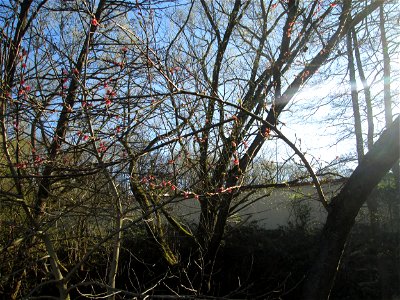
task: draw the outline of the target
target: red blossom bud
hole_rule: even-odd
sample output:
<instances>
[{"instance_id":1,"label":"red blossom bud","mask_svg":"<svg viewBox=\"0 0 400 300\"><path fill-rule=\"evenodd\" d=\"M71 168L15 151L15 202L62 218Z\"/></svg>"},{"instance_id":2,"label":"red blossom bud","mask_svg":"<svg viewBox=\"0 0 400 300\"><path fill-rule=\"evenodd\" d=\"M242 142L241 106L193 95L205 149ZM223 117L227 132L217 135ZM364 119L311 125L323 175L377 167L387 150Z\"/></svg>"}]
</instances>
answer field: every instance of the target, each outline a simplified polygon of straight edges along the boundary
<instances>
[{"instance_id":1,"label":"red blossom bud","mask_svg":"<svg viewBox=\"0 0 400 300\"><path fill-rule=\"evenodd\" d=\"M91 24L94 26L99 26L100 25L96 18L94 18L91 20Z\"/></svg>"}]
</instances>

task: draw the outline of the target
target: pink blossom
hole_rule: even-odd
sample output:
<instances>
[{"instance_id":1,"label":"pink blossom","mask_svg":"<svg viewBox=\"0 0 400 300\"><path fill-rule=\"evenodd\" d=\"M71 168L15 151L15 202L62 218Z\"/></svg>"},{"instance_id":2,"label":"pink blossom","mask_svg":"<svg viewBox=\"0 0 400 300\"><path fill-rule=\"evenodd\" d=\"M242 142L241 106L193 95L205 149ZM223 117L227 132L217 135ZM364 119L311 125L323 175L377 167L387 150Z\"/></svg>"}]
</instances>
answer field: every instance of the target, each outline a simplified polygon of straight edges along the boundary
<instances>
[{"instance_id":1,"label":"pink blossom","mask_svg":"<svg viewBox=\"0 0 400 300\"><path fill-rule=\"evenodd\" d=\"M102 153L106 152L107 148L108 147L106 147L104 142L100 142L99 145L98 149L96 150L100 153Z\"/></svg>"},{"instance_id":2,"label":"pink blossom","mask_svg":"<svg viewBox=\"0 0 400 300\"><path fill-rule=\"evenodd\" d=\"M96 18L94 18L91 20L91 24L94 26L99 26L100 24Z\"/></svg>"}]
</instances>

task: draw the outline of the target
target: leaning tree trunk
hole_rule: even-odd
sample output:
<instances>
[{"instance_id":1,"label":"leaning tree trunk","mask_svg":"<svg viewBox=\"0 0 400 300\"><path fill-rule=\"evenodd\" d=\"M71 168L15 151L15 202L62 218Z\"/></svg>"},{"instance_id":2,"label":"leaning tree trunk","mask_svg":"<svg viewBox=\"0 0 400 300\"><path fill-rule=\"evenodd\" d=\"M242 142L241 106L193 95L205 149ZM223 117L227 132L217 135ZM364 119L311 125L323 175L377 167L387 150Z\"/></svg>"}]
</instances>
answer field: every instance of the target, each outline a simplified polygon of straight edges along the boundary
<instances>
[{"instance_id":1,"label":"leaning tree trunk","mask_svg":"<svg viewBox=\"0 0 400 300\"><path fill-rule=\"evenodd\" d=\"M374 188L399 158L400 144L399 137L400 133L399 122L399 117L398 117L384 132L379 139L365 156L350 177L348 181L338 195L333 198L329 206L329 211L326 223L323 229L320 244L319 254L316 258L307 278L304 284L303 299L329 299L330 294L348 236L357 215L361 207Z\"/></svg>"}]
</instances>

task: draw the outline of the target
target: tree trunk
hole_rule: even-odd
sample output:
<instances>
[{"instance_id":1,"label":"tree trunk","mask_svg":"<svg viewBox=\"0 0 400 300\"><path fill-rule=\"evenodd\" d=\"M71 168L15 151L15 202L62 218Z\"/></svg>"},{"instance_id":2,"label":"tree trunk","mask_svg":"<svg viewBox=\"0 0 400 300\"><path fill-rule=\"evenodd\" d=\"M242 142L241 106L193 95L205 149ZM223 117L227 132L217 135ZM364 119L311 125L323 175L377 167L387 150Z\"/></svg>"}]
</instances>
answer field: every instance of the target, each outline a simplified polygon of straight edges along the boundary
<instances>
[{"instance_id":1,"label":"tree trunk","mask_svg":"<svg viewBox=\"0 0 400 300\"><path fill-rule=\"evenodd\" d=\"M390 63L390 59L387 40L385 27L384 24L385 20L384 16L383 5L381 5L379 10L380 16L380 29L382 46L383 56L383 60L384 74L383 72L384 80L384 100L385 116L386 126L392 122L393 115L392 117L391 98L391 90L390 86L391 80L390 76L391 70Z\"/></svg>"},{"instance_id":2,"label":"tree trunk","mask_svg":"<svg viewBox=\"0 0 400 300\"><path fill-rule=\"evenodd\" d=\"M304 283L303 296L304 299L329 299L330 294L348 236L353 225L356 217L361 207L374 188L399 158L400 145L399 136L400 134L399 117L384 132L379 139L365 156L338 195L333 198L329 206L329 211L326 223L323 229L321 237L319 253Z\"/></svg>"},{"instance_id":3,"label":"tree trunk","mask_svg":"<svg viewBox=\"0 0 400 300\"><path fill-rule=\"evenodd\" d=\"M380 34L382 46L383 58L383 64L384 70L383 74L384 86L384 100L385 120L387 128L392 122L393 116L392 110L391 87L391 73L390 58L388 41L386 34L385 23L384 8L382 4L379 8L380 24ZM393 213L393 221L394 231L396 235L396 241L398 249L400 244L400 197L399 192L391 202L391 209ZM399 160L392 166L392 171L394 175L395 183L395 187L397 191L400 191L400 171ZM396 261L398 266L398 270L400 269L400 249L396 256ZM400 270L397 274L399 284L397 286L397 293L400 293Z\"/></svg>"},{"instance_id":4,"label":"tree trunk","mask_svg":"<svg viewBox=\"0 0 400 300\"><path fill-rule=\"evenodd\" d=\"M368 83L364 72L357 38L356 32L353 28L352 33L355 55L356 62L358 71L361 81L363 85L364 92L367 111L367 144L369 150L373 145L373 141L374 129L373 116L372 101L371 96L370 87ZM378 207L378 199L375 197L369 197L367 200L367 204L370 216L370 221L373 238L375 238L379 228Z\"/></svg>"},{"instance_id":5,"label":"tree trunk","mask_svg":"<svg viewBox=\"0 0 400 300\"><path fill-rule=\"evenodd\" d=\"M362 132L361 119L359 105L358 92L355 73L354 58L353 54L352 43L351 32L349 31L346 36L348 62L351 90L352 108L353 106L354 123L356 142L357 155L359 164L364 154L363 139Z\"/></svg>"},{"instance_id":6,"label":"tree trunk","mask_svg":"<svg viewBox=\"0 0 400 300\"><path fill-rule=\"evenodd\" d=\"M108 286L112 289L109 289L109 295L108 300L114 300L115 298L114 290L116 287L116 278L118 270L120 253L123 234L122 230L123 226L123 209L122 205L121 196L115 183L112 177L106 169L104 172L109 182L110 187L116 200L115 207L115 215L116 213L115 222L115 230L117 233L113 240L113 250L110 268L108 274ZM102 162L100 158L97 159Z\"/></svg>"},{"instance_id":7,"label":"tree trunk","mask_svg":"<svg viewBox=\"0 0 400 300\"><path fill-rule=\"evenodd\" d=\"M368 126L367 137L367 144L369 149L373 146L374 128L373 115L372 100L370 86L368 83L364 72L360 54L358 41L356 31L353 29L352 33L355 56L358 72L363 86L367 111L367 122Z\"/></svg>"}]
</instances>

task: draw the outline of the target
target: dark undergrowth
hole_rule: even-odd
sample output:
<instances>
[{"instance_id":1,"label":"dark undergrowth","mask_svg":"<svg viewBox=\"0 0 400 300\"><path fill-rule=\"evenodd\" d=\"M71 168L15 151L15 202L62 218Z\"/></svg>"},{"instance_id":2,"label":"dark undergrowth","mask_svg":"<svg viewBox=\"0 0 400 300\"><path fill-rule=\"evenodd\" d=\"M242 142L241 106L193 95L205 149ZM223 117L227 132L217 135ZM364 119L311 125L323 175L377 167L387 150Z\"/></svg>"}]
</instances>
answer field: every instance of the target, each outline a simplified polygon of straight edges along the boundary
<instances>
[{"instance_id":1,"label":"dark undergrowth","mask_svg":"<svg viewBox=\"0 0 400 300\"><path fill-rule=\"evenodd\" d=\"M172 267L167 265L161 255L158 246L144 235L137 232L126 233L120 259L120 265L117 281L117 288L132 293L154 295L196 295L195 291L200 289L209 295L234 299L300 299L302 284L318 250L318 232L307 231L300 228L282 228L274 230L266 230L253 225L228 228L226 238L220 248L218 256L213 267L209 287L205 283L206 274L202 273L201 251L197 245L184 237L173 237L175 244L174 252L179 253L180 263ZM367 228L359 226L354 229L345 251L342 266L337 276L331 299L390 299L397 293L399 279L396 258L398 251L398 242L394 234L381 232L378 239L371 239ZM86 262L68 284L78 286L71 291L71 299L89 299L85 294L104 296L105 288L101 286L100 278L105 279L108 270L109 250L105 248ZM32 289L42 282L52 278L46 278L44 273L34 272L25 275L25 290ZM45 285L30 296L51 295L57 296L57 289L51 285ZM135 295L119 293L116 299L133 299ZM68 256L66 252L59 251L60 258Z\"/></svg>"}]
</instances>

